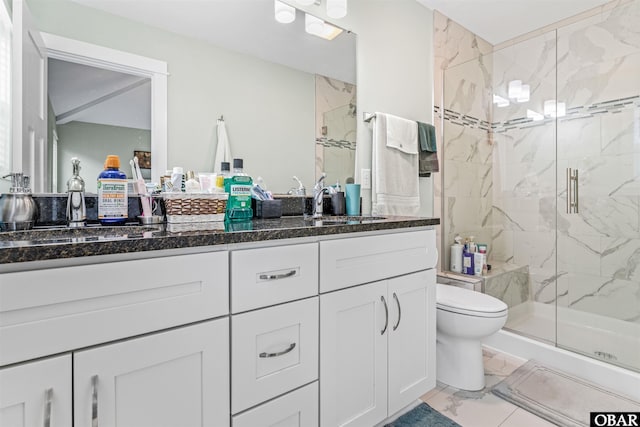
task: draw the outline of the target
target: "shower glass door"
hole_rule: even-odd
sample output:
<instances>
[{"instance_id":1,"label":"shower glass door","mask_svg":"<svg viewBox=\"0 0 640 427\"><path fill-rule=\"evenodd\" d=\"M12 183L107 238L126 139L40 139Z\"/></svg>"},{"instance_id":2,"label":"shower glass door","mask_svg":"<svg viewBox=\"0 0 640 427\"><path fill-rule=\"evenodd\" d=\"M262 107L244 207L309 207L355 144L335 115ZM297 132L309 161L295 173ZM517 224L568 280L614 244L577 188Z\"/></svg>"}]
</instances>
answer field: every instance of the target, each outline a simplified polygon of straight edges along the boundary
<instances>
[{"instance_id":1,"label":"shower glass door","mask_svg":"<svg viewBox=\"0 0 640 427\"><path fill-rule=\"evenodd\" d=\"M557 96L552 98L557 118L557 346L638 371L640 366L640 0L636 0L591 18L557 30Z\"/></svg>"}]
</instances>

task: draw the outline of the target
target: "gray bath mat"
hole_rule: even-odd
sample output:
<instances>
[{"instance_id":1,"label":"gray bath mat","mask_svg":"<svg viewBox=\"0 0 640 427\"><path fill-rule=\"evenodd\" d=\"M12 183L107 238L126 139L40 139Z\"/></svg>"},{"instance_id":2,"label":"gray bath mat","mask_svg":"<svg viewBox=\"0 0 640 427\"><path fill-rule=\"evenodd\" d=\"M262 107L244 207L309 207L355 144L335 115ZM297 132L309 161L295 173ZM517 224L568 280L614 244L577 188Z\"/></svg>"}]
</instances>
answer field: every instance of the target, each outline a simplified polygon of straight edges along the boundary
<instances>
[{"instance_id":1,"label":"gray bath mat","mask_svg":"<svg viewBox=\"0 0 640 427\"><path fill-rule=\"evenodd\" d=\"M461 427L460 425L440 413L427 404L423 402L411 410L390 423L385 425L384 427Z\"/></svg>"},{"instance_id":2,"label":"gray bath mat","mask_svg":"<svg viewBox=\"0 0 640 427\"><path fill-rule=\"evenodd\" d=\"M544 366L538 361L530 360L493 388L492 392L498 396L526 410L559 426L589 426L590 412L604 411L609 412L627 411L636 412L640 411L640 402L636 402L607 390L596 385Z\"/></svg>"}]
</instances>

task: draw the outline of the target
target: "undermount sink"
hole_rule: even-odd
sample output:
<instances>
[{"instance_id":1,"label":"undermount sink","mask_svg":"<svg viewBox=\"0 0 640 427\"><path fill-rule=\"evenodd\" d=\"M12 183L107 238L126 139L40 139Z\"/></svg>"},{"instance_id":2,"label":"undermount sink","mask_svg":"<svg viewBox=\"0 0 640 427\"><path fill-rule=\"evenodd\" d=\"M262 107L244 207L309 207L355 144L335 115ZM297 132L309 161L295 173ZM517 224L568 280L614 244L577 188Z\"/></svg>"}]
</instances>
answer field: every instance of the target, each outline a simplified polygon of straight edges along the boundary
<instances>
[{"instance_id":1,"label":"undermount sink","mask_svg":"<svg viewBox=\"0 0 640 427\"><path fill-rule=\"evenodd\" d=\"M109 226L91 225L86 227L74 228L69 228L65 226L56 226L36 228L24 231L6 232L0 233L0 246L17 246L81 242L116 240L145 237L146 233L158 231L158 227L152 226L129 225L119 226Z\"/></svg>"},{"instance_id":2,"label":"undermount sink","mask_svg":"<svg viewBox=\"0 0 640 427\"><path fill-rule=\"evenodd\" d=\"M315 221L323 225L340 224L360 224L374 221L385 220L387 217L375 216L334 216L327 215L320 217L308 217L304 220L311 221Z\"/></svg>"}]
</instances>

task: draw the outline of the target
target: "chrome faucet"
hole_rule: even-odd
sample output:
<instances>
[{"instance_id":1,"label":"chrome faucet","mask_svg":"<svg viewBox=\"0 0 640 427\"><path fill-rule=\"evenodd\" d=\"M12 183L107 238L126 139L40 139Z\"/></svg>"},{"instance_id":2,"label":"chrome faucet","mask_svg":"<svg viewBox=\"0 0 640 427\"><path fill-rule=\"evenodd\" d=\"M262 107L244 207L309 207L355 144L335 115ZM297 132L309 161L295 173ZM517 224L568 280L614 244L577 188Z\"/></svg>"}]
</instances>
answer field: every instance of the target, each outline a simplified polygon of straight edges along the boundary
<instances>
[{"instance_id":1,"label":"chrome faucet","mask_svg":"<svg viewBox=\"0 0 640 427\"><path fill-rule=\"evenodd\" d=\"M83 179L79 176L80 166L80 160L74 157L70 160L73 166L73 176L67 181L68 193L66 216L68 226L72 228L85 226L86 221L85 190L85 184Z\"/></svg>"},{"instance_id":2,"label":"chrome faucet","mask_svg":"<svg viewBox=\"0 0 640 427\"><path fill-rule=\"evenodd\" d=\"M313 190L313 218L319 218L323 216L323 198L324 194L329 192L328 188L322 186L322 182L327 175L323 172L321 176L316 183Z\"/></svg>"},{"instance_id":3,"label":"chrome faucet","mask_svg":"<svg viewBox=\"0 0 640 427\"><path fill-rule=\"evenodd\" d=\"M293 176L293 180L297 181L298 185L297 189L292 188L289 192L289 194L291 194L299 196L305 196L306 194L306 190L303 184L300 179L296 176Z\"/></svg>"}]
</instances>

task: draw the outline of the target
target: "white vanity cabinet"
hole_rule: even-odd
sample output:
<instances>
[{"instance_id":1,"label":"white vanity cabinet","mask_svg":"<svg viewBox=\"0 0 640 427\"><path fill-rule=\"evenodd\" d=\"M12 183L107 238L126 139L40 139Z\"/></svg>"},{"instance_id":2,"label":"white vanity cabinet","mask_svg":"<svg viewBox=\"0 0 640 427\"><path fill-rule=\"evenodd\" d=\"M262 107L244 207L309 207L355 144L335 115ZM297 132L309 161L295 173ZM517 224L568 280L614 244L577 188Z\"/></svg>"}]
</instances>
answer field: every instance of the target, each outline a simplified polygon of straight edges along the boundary
<instances>
[{"instance_id":1,"label":"white vanity cabinet","mask_svg":"<svg viewBox=\"0 0 640 427\"><path fill-rule=\"evenodd\" d=\"M161 427L190 426L224 427L230 425L229 340L229 306L228 251L203 253L81 265L0 274L0 367L0 424L56 427L89 426L96 418L99 426ZM44 423L44 412L51 408L51 424ZM52 389L51 406L45 402L47 389ZM65 351L64 356L33 360Z\"/></svg>"},{"instance_id":2,"label":"white vanity cabinet","mask_svg":"<svg viewBox=\"0 0 640 427\"><path fill-rule=\"evenodd\" d=\"M145 427L205 426L216 427L229 426L229 353L228 349L229 335L228 318L223 318L77 352L73 359L74 382L74 426L92 426L95 419L98 426Z\"/></svg>"},{"instance_id":3,"label":"white vanity cabinet","mask_svg":"<svg viewBox=\"0 0 640 427\"><path fill-rule=\"evenodd\" d=\"M0 368L0 426L15 427L67 427L72 425L72 359L71 354L66 354L23 364Z\"/></svg>"},{"instance_id":4,"label":"white vanity cabinet","mask_svg":"<svg viewBox=\"0 0 640 427\"><path fill-rule=\"evenodd\" d=\"M358 265L365 270L360 277L375 278L385 274L382 268L375 269L369 268L375 260L385 259L385 265L414 265L418 271L322 294L320 300L320 424L327 427L348 426L373 426L414 401L435 386L435 294L436 272L435 234L430 231L369 237L345 241L347 249L329 259L331 265L323 265L321 256L321 275L329 268L328 275L337 279L336 269L348 272L349 278L341 280L344 285L352 284L352 277L357 277ZM387 239L400 250L385 255ZM403 260L394 257L422 252L422 256ZM323 245L321 241L321 254L325 253ZM402 250L402 237L406 246ZM331 245L339 243L331 240Z\"/></svg>"},{"instance_id":5,"label":"white vanity cabinet","mask_svg":"<svg viewBox=\"0 0 640 427\"><path fill-rule=\"evenodd\" d=\"M232 423L233 427L294 427L314 427L318 425L318 365L319 351L318 344L319 322L318 279L318 242L231 251L231 403Z\"/></svg>"}]
</instances>

